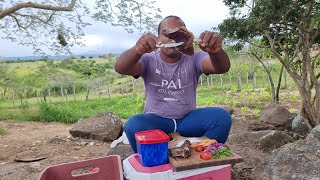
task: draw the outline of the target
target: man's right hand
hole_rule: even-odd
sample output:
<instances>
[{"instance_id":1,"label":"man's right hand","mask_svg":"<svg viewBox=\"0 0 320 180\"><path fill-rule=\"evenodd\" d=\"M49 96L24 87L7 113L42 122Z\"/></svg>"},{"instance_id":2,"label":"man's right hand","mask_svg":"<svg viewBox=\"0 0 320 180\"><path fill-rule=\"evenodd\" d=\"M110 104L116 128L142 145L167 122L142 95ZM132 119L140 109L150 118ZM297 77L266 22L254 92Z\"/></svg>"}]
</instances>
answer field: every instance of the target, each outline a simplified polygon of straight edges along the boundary
<instances>
[{"instance_id":1,"label":"man's right hand","mask_svg":"<svg viewBox=\"0 0 320 180\"><path fill-rule=\"evenodd\" d=\"M135 47L134 48L137 54L142 55L146 53L149 53L155 50L156 49L156 45L159 41L159 38L153 34L151 33L145 33L147 34L142 35L136 43Z\"/></svg>"}]
</instances>

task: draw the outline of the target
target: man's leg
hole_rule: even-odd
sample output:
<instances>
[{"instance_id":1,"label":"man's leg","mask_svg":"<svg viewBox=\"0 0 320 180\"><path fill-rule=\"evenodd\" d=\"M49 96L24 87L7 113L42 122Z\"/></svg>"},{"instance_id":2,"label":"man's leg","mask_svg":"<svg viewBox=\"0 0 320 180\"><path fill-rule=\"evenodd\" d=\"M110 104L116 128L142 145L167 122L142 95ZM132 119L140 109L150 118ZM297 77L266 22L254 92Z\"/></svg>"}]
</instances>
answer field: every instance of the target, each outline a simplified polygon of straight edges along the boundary
<instances>
[{"instance_id":1,"label":"man's leg","mask_svg":"<svg viewBox=\"0 0 320 180\"><path fill-rule=\"evenodd\" d=\"M137 152L135 136L135 133L141 131L156 129L159 129L167 133L173 132L174 128L174 124L173 120L161 117L156 115L150 114L140 114L133 116L128 119L128 120L125 124L125 132L128 138L130 144L132 148L135 153Z\"/></svg>"},{"instance_id":2,"label":"man's leg","mask_svg":"<svg viewBox=\"0 0 320 180\"><path fill-rule=\"evenodd\" d=\"M193 111L188 114L183 118L177 121L178 126L177 131L183 136L192 137L196 137L205 136L211 139L215 139L221 143L225 143L228 137L232 122L231 119L230 113L222 108L210 107L205 108L200 108Z\"/></svg>"}]
</instances>

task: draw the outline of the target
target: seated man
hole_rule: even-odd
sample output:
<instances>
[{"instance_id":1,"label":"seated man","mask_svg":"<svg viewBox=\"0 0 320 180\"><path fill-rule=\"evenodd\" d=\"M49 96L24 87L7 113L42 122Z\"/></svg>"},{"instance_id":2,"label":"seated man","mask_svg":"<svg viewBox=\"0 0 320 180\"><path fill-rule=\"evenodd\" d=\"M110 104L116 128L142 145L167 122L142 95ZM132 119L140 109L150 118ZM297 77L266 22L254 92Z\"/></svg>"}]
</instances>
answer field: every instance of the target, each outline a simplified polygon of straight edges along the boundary
<instances>
[{"instance_id":1,"label":"seated man","mask_svg":"<svg viewBox=\"0 0 320 180\"><path fill-rule=\"evenodd\" d=\"M116 62L115 69L119 74L130 75L136 78L140 76L144 79L146 98L144 113L135 115L129 119L125 124L125 131L133 151L137 152L136 146L135 133L141 131L155 129L160 129L166 133L175 132L179 132L182 136L191 137L196 137L205 136L212 139L216 139L218 142L225 143L229 133L231 125L231 117L228 111L221 108L209 107L196 109L196 90L199 78L202 73L207 74L219 74L227 72L230 67L230 62L228 56L222 48L222 40L214 32L204 31L199 37L199 46L202 51L196 51L190 55L183 54L174 47L168 48L162 47L158 52L156 45L160 43L169 43L173 41L163 34L171 29L180 28L186 29L183 20L176 16L168 16L161 21L158 27L158 37L150 33L143 34L133 47L122 53Z\"/></svg>"}]
</instances>

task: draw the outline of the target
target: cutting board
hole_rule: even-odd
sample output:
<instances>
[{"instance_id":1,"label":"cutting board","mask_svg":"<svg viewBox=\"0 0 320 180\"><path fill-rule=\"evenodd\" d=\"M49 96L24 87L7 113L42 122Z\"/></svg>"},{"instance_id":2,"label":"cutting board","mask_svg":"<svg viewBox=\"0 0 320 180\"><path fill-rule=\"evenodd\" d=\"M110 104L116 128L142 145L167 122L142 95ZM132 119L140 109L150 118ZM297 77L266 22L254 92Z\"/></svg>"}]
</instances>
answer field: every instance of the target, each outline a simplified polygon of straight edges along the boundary
<instances>
[{"instance_id":1,"label":"cutting board","mask_svg":"<svg viewBox=\"0 0 320 180\"><path fill-rule=\"evenodd\" d=\"M216 166L230 164L234 164L238 163L243 162L243 158L231 151L232 155L231 157L227 157L223 159L218 159L204 160L200 159L200 152L196 152L195 149L191 149L191 156L187 158L178 157L174 158L170 156L169 157L169 161L172 166L173 170L173 171L177 172L182 171L208 167L212 166ZM184 137L183 137L178 134L170 134L173 138L173 140L169 142L169 147L174 147L177 143L186 139L188 138ZM209 139L206 137L200 137L200 139Z\"/></svg>"}]
</instances>

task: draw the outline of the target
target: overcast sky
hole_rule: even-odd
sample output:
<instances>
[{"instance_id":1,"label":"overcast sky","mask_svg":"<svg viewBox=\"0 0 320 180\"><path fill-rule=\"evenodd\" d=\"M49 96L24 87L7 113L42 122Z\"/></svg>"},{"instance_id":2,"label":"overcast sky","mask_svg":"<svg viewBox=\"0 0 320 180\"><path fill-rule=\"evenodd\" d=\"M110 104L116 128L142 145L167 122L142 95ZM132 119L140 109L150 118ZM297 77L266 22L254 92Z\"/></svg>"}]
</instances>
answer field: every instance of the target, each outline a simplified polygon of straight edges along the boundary
<instances>
[{"instance_id":1,"label":"overcast sky","mask_svg":"<svg viewBox=\"0 0 320 180\"><path fill-rule=\"evenodd\" d=\"M187 28L197 37L205 30L209 30L213 27L215 27L225 19L228 15L228 8L223 4L222 0L200 0L196 1L192 0L157 0L156 5L162 10L161 14L164 18L169 15L176 15L182 18L186 24ZM75 47L72 49L72 53L77 54L84 54L93 53L98 54L119 53L133 46L140 35L136 34L130 34L119 27L113 27L112 25L102 24L94 24L91 26L84 29L86 36L84 36L86 47ZM0 56L8 57L13 56L26 56L33 55L33 50L29 47L25 47L9 41L0 39Z\"/></svg>"}]
</instances>

